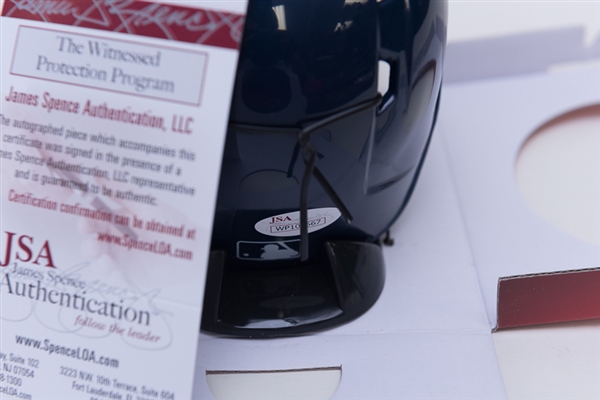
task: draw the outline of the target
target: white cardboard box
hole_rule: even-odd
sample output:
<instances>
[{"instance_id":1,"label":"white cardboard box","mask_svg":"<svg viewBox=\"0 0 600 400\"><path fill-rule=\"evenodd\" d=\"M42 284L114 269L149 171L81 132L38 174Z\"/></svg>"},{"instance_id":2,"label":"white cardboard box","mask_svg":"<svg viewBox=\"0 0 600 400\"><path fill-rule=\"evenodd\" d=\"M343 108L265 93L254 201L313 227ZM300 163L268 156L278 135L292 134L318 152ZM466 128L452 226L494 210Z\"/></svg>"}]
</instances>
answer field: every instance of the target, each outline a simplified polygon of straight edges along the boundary
<instances>
[{"instance_id":1,"label":"white cardboard box","mask_svg":"<svg viewBox=\"0 0 600 400\"><path fill-rule=\"evenodd\" d=\"M194 398L212 398L206 379L206 371L253 371L342 366L342 378L334 399L363 398L506 398L490 331L496 326L497 290L499 277L583 269L600 265L599 249L562 233L533 213L521 198L514 176L515 161L521 145L532 132L546 121L568 110L600 101L600 74L595 66L583 70L548 73L547 68L557 62L585 61L597 57L598 46L583 49L582 30L569 29L518 37L458 44L448 48L446 79L438 123L420 179L411 202L391 231L397 245L384 249L387 269L386 285L380 299L369 312L349 324L320 333L289 339L257 340L226 339L200 334ZM522 56L522 63L515 62L514 54ZM486 57L494 62L477 64Z\"/></svg>"},{"instance_id":2,"label":"white cardboard box","mask_svg":"<svg viewBox=\"0 0 600 400\"><path fill-rule=\"evenodd\" d=\"M506 398L470 252L440 135L435 132L423 171L411 202L391 232L397 244L384 249L387 271L386 283L381 297L371 310L353 322L327 331L295 338L252 340L221 338L202 333L199 339L194 399L213 399L206 380L206 371L233 371L282 370L342 366L342 380L333 399L364 398L463 398L491 399Z\"/></svg>"},{"instance_id":3,"label":"white cardboard box","mask_svg":"<svg viewBox=\"0 0 600 400\"><path fill-rule=\"evenodd\" d=\"M599 271L580 271L600 267L600 251L598 247L569 235L544 220L528 206L519 190L515 176L515 165L521 147L532 133L549 121L565 113L600 102L600 77L598 63L574 69L547 71L554 64L591 60L598 57L598 45L583 48L583 29L568 29L509 38L485 40L473 44L470 52L465 44L460 45L460 62L451 46L449 53L448 76L458 81L444 86L444 103L439 116L440 129L447 151L489 320L490 327L506 327L594 318L600 317L597 307L600 299L595 286ZM460 71L463 65L470 66L478 80L464 81ZM503 65L507 65L519 74L504 74ZM489 60L479 65L476 60Z\"/></svg>"}]
</instances>

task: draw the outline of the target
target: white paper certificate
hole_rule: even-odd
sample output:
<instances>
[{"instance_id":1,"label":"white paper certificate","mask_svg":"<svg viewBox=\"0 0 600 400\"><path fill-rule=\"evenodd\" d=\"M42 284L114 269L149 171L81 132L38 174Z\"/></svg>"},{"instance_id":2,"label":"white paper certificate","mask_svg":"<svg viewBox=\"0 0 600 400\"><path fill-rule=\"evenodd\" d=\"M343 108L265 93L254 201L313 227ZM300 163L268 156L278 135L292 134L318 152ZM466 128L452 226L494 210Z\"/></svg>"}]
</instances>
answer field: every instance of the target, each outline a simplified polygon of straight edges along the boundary
<instances>
[{"instance_id":1,"label":"white paper certificate","mask_svg":"<svg viewBox=\"0 0 600 400\"><path fill-rule=\"evenodd\" d=\"M209 8L217 2L162 3L104 0L6 0L1 17L0 126L0 329L0 399L190 399L216 191L243 21L244 0L235 4L243 13Z\"/></svg>"}]
</instances>

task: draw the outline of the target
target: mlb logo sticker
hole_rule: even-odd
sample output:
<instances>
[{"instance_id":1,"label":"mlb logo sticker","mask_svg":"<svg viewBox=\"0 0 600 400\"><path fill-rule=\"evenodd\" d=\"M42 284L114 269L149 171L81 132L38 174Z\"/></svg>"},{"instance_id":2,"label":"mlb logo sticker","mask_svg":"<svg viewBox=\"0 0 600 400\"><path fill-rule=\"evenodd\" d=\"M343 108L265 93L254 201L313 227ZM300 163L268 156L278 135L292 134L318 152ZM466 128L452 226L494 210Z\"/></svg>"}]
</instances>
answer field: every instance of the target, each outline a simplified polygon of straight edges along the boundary
<instances>
[{"instance_id":1,"label":"mlb logo sticker","mask_svg":"<svg viewBox=\"0 0 600 400\"><path fill-rule=\"evenodd\" d=\"M266 261L271 260L277 260L297 258L300 256L300 239L285 241L255 242L245 241L239 241L237 244L237 258L247 260L262 260Z\"/></svg>"}]
</instances>

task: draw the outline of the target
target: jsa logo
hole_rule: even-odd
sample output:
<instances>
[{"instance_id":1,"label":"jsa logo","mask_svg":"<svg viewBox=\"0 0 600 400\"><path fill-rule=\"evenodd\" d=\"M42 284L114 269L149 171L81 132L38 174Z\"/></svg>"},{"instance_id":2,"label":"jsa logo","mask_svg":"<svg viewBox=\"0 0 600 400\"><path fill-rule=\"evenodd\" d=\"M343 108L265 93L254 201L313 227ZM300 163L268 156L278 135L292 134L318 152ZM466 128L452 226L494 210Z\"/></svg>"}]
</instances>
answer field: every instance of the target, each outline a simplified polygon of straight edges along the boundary
<instances>
[{"instance_id":1,"label":"jsa logo","mask_svg":"<svg viewBox=\"0 0 600 400\"><path fill-rule=\"evenodd\" d=\"M25 235L16 236L16 233L6 231L5 252L3 260L0 259L0 267L5 267L9 265L13 256L18 261L28 262L32 260L33 264L43 265L51 268L55 268L52 258L49 243L47 240L41 246L34 246L34 241L33 237Z\"/></svg>"},{"instance_id":2,"label":"jsa logo","mask_svg":"<svg viewBox=\"0 0 600 400\"><path fill-rule=\"evenodd\" d=\"M271 218L270 224L281 223L291 221L293 220L288 216L276 216Z\"/></svg>"}]
</instances>

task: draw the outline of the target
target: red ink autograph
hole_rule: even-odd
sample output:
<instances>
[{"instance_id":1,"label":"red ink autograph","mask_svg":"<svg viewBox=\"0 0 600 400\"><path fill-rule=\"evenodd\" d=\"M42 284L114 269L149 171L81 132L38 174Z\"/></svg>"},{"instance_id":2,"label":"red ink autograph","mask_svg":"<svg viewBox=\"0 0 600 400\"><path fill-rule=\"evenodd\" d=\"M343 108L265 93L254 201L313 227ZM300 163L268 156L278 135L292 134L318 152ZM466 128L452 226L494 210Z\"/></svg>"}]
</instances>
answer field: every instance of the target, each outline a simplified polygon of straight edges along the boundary
<instances>
[{"instance_id":1,"label":"red ink autograph","mask_svg":"<svg viewBox=\"0 0 600 400\"><path fill-rule=\"evenodd\" d=\"M241 39L244 20L242 15L215 10L208 10L130 0L6 0L2 15L8 17L26 19L119 32L130 34L230 48L238 48Z\"/></svg>"}]
</instances>

